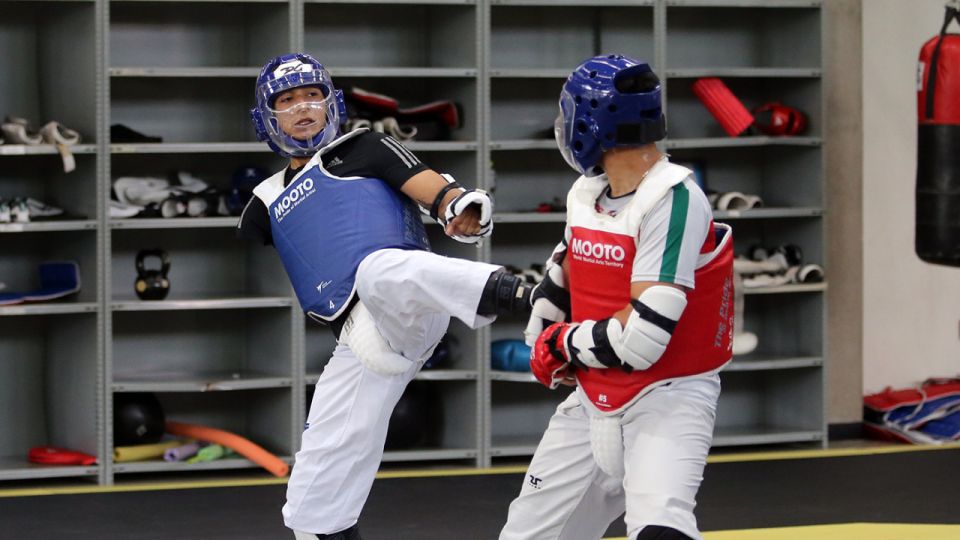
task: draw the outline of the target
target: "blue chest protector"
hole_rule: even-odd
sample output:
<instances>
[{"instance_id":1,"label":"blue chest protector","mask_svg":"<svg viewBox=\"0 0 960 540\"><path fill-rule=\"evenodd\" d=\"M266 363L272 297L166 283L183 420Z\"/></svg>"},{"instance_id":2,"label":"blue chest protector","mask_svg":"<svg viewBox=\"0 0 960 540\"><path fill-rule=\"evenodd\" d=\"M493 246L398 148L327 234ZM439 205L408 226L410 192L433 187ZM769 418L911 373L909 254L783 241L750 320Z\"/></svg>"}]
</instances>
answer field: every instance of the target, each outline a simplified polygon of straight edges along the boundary
<instances>
[{"instance_id":1,"label":"blue chest protector","mask_svg":"<svg viewBox=\"0 0 960 540\"><path fill-rule=\"evenodd\" d=\"M339 178L331 176L315 164L300 174L271 201L265 201L270 217L274 243L304 311L315 319L330 321L339 316L349 303L355 292L355 278L358 265L369 253L386 248L429 250L429 243L419 210L413 201L399 194L381 180L372 178ZM282 179L282 173L264 183Z\"/></svg>"}]
</instances>

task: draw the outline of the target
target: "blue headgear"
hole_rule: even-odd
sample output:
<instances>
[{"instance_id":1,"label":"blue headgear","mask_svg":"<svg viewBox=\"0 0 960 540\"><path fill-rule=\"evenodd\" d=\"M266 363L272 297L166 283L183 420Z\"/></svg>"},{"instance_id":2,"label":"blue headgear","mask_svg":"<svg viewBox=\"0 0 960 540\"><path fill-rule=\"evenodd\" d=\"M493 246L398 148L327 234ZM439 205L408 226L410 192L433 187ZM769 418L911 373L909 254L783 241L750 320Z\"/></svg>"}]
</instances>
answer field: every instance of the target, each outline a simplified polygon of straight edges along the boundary
<instances>
[{"instance_id":1,"label":"blue headgear","mask_svg":"<svg viewBox=\"0 0 960 540\"><path fill-rule=\"evenodd\" d=\"M307 53L280 55L266 63L258 76L255 92L256 105L250 112L258 140L267 143L273 151L284 157L309 156L333 140L339 132L340 126L348 118L342 92L334 87L329 74L321 63ZM311 86L320 88L324 96L322 107L325 113L325 126L320 132L306 140L293 138L281 129L274 104L277 95L285 91L302 86Z\"/></svg>"},{"instance_id":2,"label":"blue headgear","mask_svg":"<svg viewBox=\"0 0 960 540\"><path fill-rule=\"evenodd\" d=\"M558 146L568 164L580 173L590 176L599 174L598 167L603 151L618 146L635 146L647 144L664 138L666 133L665 120L661 106L661 83L647 63L637 61L621 55L604 55L589 59L575 69L564 84L560 99L560 113L555 124L555 134Z\"/></svg>"}]
</instances>

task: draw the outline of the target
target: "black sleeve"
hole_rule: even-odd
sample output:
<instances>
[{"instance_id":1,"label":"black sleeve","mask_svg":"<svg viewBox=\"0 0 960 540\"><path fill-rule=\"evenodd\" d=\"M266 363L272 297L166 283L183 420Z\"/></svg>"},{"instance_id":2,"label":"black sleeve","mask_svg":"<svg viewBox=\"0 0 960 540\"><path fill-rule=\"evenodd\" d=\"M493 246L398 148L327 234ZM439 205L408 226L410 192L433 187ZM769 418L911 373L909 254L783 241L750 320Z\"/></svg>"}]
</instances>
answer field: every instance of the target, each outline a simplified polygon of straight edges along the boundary
<instances>
[{"instance_id":1,"label":"black sleeve","mask_svg":"<svg viewBox=\"0 0 960 540\"><path fill-rule=\"evenodd\" d=\"M364 168L368 170L364 176L379 178L398 190L408 180L415 175L430 168L423 163L407 148L390 136L375 132L370 132L357 139L357 149L365 158Z\"/></svg>"},{"instance_id":2,"label":"black sleeve","mask_svg":"<svg viewBox=\"0 0 960 540\"><path fill-rule=\"evenodd\" d=\"M266 207L258 197L254 196L248 203L240 217L237 228L237 237L250 240L267 245L273 245L270 219Z\"/></svg>"}]
</instances>

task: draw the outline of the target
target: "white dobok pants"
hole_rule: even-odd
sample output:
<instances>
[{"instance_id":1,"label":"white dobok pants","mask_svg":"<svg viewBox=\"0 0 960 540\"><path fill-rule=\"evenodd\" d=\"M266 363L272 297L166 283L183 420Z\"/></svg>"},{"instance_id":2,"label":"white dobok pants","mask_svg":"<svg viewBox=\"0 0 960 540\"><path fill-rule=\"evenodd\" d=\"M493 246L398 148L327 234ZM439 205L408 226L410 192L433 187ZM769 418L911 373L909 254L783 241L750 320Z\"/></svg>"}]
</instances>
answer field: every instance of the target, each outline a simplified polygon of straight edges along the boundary
<instances>
[{"instance_id":1,"label":"white dobok pants","mask_svg":"<svg viewBox=\"0 0 960 540\"><path fill-rule=\"evenodd\" d=\"M406 372L395 376L385 376L366 369L347 346L338 345L317 382L305 429L288 485L287 500L282 512L287 528L310 533L331 534L348 528L356 523L369 493L381 460L390 416L408 383L412 380L445 333L451 316L456 317L473 329L488 324L494 319L476 315L476 309L488 277L498 266L442 256L428 252L388 249L371 253L359 265L356 278L358 296L374 318L381 334L395 351L414 360Z\"/></svg>"},{"instance_id":2,"label":"white dobok pants","mask_svg":"<svg viewBox=\"0 0 960 540\"><path fill-rule=\"evenodd\" d=\"M676 381L652 390L627 409L622 420L625 475L622 482L604 473L595 463L590 442L590 420L577 390L559 405L535 453L518 497L510 505L507 522L500 535L500 540L599 540L611 522L624 512L628 538L633 540L646 525L670 526L695 540L701 540L693 510L711 442L720 383L716 374Z\"/></svg>"}]
</instances>

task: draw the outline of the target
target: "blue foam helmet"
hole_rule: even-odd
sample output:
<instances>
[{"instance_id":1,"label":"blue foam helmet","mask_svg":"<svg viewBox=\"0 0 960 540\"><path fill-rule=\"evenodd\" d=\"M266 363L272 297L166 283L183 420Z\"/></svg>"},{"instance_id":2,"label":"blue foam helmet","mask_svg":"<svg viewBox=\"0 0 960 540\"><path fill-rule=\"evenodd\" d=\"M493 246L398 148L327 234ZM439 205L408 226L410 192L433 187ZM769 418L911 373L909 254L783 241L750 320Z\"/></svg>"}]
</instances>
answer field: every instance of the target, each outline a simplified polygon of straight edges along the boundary
<instances>
[{"instance_id":1,"label":"blue foam helmet","mask_svg":"<svg viewBox=\"0 0 960 540\"><path fill-rule=\"evenodd\" d=\"M342 92L336 89L329 74L321 63L308 54L298 53L284 55L273 58L264 65L258 77L255 91L256 105L250 112L258 140L267 143L273 151L284 157L301 157L310 156L336 138L340 131L341 124L346 121L346 108ZM325 127L318 133L307 139L298 139L289 135L281 129L277 115L284 113L275 109L275 102L278 95L288 90L304 86L318 87L325 98L314 106L325 110Z\"/></svg>"},{"instance_id":2,"label":"blue foam helmet","mask_svg":"<svg viewBox=\"0 0 960 540\"><path fill-rule=\"evenodd\" d=\"M663 139L667 133L661 103L661 83L648 64L622 55L601 55L587 60L575 69L564 84L559 103L560 111L555 124L555 134L558 146L568 164L583 175L594 176L603 172L599 167L603 151L616 147L643 145Z\"/></svg>"}]
</instances>

